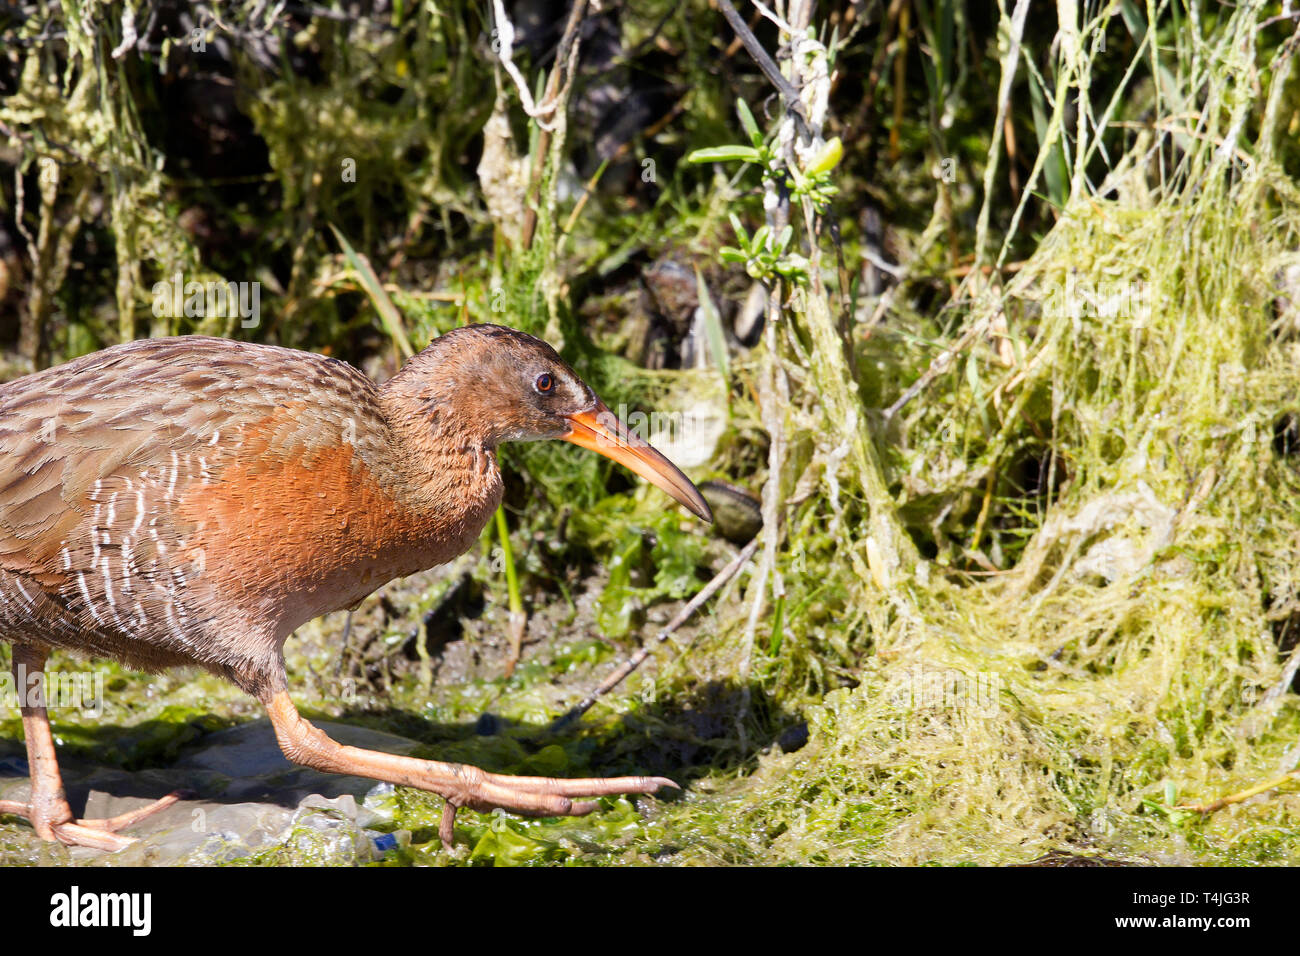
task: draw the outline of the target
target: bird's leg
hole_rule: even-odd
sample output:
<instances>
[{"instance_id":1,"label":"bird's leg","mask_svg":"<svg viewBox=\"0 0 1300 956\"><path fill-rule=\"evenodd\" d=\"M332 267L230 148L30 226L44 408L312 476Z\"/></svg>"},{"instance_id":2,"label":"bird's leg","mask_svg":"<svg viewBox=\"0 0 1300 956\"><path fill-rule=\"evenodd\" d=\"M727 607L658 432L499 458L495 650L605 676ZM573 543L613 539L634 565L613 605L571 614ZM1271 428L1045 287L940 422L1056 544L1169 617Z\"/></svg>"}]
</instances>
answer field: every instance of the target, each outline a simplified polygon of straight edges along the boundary
<instances>
[{"instance_id":1,"label":"bird's leg","mask_svg":"<svg viewBox=\"0 0 1300 956\"><path fill-rule=\"evenodd\" d=\"M26 645L14 645L12 667L19 698L31 781L31 793L28 804L0 800L0 813L21 816L29 820L38 836L43 839L111 851L120 850L134 842L132 838L117 836L115 832L175 803L182 795L174 793L142 808L108 819L75 819L65 795L44 698L44 676L45 652Z\"/></svg>"},{"instance_id":2,"label":"bird's leg","mask_svg":"<svg viewBox=\"0 0 1300 956\"><path fill-rule=\"evenodd\" d=\"M599 806L595 800L580 801L571 798L621 794L650 794L662 787L678 787L667 778L642 776L572 779L498 775L467 765L425 760L340 745L300 716L286 690L266 694L264 701L284 755L295 763L328 772L361 776L436 793L447 800L439 832L444 844L450 847L456 808L467 807L484 812L499 808L529 816L575 816L590 813Z\"/></svg>"}]
</instances>

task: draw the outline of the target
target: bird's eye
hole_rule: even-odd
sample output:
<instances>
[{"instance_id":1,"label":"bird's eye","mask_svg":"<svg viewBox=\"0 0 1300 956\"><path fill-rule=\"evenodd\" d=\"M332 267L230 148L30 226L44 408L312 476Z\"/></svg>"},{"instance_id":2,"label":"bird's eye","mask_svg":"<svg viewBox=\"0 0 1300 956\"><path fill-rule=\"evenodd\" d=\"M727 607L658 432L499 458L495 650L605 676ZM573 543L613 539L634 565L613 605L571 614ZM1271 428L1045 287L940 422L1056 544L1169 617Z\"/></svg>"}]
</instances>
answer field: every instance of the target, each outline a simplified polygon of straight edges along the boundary
<instances>
[{"instance_id":1,"label":"bird's eye","mask_svg":"<svg viewBox=\"0 0 1300 956\"><path fill-rule=\"evenodd\" d=\"M546 393L552 390L554 386L554 381L551 375L547 373L540 374L535 382L535 388L540 393Z\"/></svg>"}]
</instances>

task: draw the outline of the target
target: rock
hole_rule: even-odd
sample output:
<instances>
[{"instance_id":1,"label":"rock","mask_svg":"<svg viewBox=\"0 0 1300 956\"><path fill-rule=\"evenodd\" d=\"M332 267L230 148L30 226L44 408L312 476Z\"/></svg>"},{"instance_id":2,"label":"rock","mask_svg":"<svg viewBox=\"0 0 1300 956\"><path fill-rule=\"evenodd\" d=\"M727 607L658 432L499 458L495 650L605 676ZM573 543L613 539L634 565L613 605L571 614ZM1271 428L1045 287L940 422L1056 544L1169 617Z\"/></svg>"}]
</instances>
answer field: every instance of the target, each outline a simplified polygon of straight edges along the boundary
<instances>
[{"instance_id":1,"label":"rock","mask_svg":"<svg viewBox=\"0 0 1300 956\"><path fill-rule=\"evenodd\" d=\"M784 753L792 753L802 748L807 742L809 738L809 728L806 721L802 721L797 724L785 729L780 735L777 742Z\"/></svg>"},{"instance_id":2,"label":"rock","mask_svg":"<svg viewBox=\"0 0 1300 956\"><path fill-rule=\"evenodd\" d=\"M383 854L375 842L398 845L381 831L391 815L384 812L383 801L394 789L369 779L328 774L294 765L282 756L269 721L264 719L207 735L186 749L171 767L133 771L104 767L75 757L61 756L60 764L73 810L89 818L109 817L134 809L177 789L194 793L126 831L140 842L117 854L45 844L22 821L0 823L0 864L207 865L240 861L304 865L355 865L377 859ZM415 740L355 726L319 720L316 725L340 743L406 755L420 745ZM0 740L0 799L25 801L30 790L21 741Z\"/></svg>"},{"instance_id":3,"label":"rock","mask_svg":"<svg viewBox=\"0 0 1300 956\"><path fill-rule=\"evenodd\" d=\"M726 539L737 545L745 545L760 532L763 523L761 505L759 498L743 488L718 480L711 480L699 484L699 491L708 503L713 512L717 528Z\"/></svg>"},{"instance_id":4,"label":"rock","mask_svg":"<svg viewBox=\"0 0 1300 956\"><path fill-rule=\"evenodd\" d=\"M674 258L664 256L652 263L643 273L643 280L655 310L670 326L676 339L684 337L689 330L694 313L699 304L695 274L691 268Z\"/></svg>"}]
</instances>

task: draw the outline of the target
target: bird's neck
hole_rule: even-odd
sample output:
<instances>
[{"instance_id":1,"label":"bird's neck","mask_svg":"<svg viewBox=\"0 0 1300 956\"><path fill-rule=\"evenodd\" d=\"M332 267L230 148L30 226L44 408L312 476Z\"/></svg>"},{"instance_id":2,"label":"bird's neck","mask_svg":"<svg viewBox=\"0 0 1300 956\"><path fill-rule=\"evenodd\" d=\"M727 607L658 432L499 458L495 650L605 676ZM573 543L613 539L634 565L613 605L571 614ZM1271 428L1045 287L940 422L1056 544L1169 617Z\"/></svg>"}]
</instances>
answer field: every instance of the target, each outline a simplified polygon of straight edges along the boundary
<instances>
[{"instance_id":1,"label":"bird's neck","mask_svg":"<svg viewBox=\"0 0 1300 956\"><path fill-rule=\"evenodd\" d=\"M395 501L409 513L418 538L427 541L436 539L457 550L450 554L434 556L439 563L463 551L477 538L501 500L502 482L494 450L480 438L481 428L445 404L433 407L425 400L406 391L398 379L393 379L379 390L379 406L389 432L389 447L385 462L372 467Z\"/></svg>"}]
</instances>

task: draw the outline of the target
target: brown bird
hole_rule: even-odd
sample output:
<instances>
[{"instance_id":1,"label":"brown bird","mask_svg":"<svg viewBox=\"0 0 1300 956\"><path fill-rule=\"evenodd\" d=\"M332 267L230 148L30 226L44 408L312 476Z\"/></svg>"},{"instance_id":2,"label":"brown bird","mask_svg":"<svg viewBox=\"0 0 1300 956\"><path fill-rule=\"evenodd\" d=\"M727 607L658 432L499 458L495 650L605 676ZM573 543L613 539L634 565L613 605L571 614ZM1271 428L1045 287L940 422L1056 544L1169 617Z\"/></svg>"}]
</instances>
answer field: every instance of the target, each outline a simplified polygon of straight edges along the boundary
<instances>
[{"instance_id":1,"label":"brown bird","mask_svg":"<svg viewBox=\"0 0 1300 956\"><path fill-rule=\"evenodd\" d=\"M507 327L477 324L440 336L382 387L343 361L294 350L199 336L133 341L0 386L0 641L11 643L31 776L30 802L0 801L0 812L26 817L40 837L115 851L133 841L114 832L176 801L176 793L131 814L107 820L75 820L64 794L44 700L42 671L52 649L111 658L148 671L194 664L226 677L265 705L284 755L300 765L424 789L447 799L439 834L450 845L456 807L507 810L529 815L581 815L598 804L573 798L652 792L674 783L661 777L562 779L497 775L469 766L409 758L339 745L301 717L289 697L282 646L296 627L327 612L352 607L386 582L449 561L472 545L502 499L502 483L495 452L502 442L560 438L599 452L653 482L706 522L712 514L694 485L661 454L629 433L548 344Z\"/></svg>"}]
</instances>

